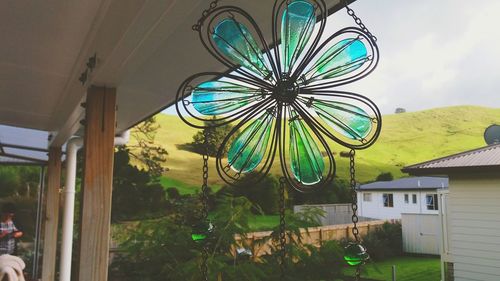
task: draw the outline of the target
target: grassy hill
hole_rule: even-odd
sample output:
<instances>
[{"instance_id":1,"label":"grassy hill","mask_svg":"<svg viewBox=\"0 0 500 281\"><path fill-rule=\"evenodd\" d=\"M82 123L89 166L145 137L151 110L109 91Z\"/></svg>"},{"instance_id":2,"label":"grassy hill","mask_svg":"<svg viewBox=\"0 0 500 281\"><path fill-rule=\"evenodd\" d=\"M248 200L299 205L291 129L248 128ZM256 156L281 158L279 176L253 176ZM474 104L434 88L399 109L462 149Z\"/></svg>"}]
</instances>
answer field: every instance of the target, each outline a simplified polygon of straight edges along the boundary
<instances>
[{"instance_id":1,"label":"grassy hill","mask_svg":"<svg viewBox=\"0 0 500 281\"><path fill-rule=\"evenodd\" d=\"M390 172L396 177L404 176L400 170L403 166L424 161L462 151L484 146L483 135L484 129L492 123L500 123L500 109L496 109L473 106L455 106L408 113L383 115L383 128L379 139L371 148L357 152L357 175L361 182L372 180L382 172ZM199 188L201 181L201 172L202 164L201 155L180 149L178 147L191 142L196 130L183 123L177 116L161 114L156 116L160 127L155 140L164 146L169 153L167 163L168 171L163 179L164 186L174 186L179 188L181 192L189 192ZM348 177L348 159L339 157L337 153L336 159L338 176L344 178ZM213 159L210 161L210 178L209 183L216 188L223 184L216 173ZM349 150L331 142L332 148L337 152ZM279 173L277 163L276 163L272 172Z\"/></svg>"}]
</instances>

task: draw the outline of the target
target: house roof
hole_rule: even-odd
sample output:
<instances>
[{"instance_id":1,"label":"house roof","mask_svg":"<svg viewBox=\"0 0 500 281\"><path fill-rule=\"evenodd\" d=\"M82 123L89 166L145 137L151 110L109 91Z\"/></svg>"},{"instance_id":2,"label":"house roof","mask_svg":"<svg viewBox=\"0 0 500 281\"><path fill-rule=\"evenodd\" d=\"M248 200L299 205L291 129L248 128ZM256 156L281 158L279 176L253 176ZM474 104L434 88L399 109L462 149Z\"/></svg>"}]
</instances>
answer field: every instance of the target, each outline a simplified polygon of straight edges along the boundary
<instances>
[{"instance_id":1,"label":"house roof","mask_svg":"<svg viewBox=\"0 0 500 281\"><path fill-rule=\"evenodd\" d=\"M368 190L419 190L440 189L444 189L448 188L448 178L444 177L411 177L409 178L403 178L391 181L380 181L367 184L360 185L358 189L359 191Z\"/></svg>"},{"instance_id":2,"label":"house roof","mask_svg":"<svg viewBox=\"0 0 500 281\"><path fill-rule=\"evenodd\" d=\"M402 168L402 171L413 175L434 174L447 174L461 172L477 172L500 171L500 144L497 144L483 147L444 157L416 164Z\"/></svg>"}]
</instances>

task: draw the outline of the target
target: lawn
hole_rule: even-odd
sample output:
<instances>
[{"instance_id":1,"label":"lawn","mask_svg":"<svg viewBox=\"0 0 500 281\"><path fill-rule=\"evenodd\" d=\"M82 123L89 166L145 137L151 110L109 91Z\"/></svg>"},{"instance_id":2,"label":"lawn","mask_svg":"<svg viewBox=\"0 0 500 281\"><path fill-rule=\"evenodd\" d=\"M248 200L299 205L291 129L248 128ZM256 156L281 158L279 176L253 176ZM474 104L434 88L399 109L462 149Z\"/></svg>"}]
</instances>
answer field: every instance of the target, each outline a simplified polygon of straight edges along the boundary
<instances>
[{"instance_id":1,"label":"lawn","mask_svg":"<svg viewBox=\"0 0 500 281\"><path fill-rule=\"evenodd\" d=\"M396 281L438 281L441 279L440 270L440 259L437 257L415 257L405 256L386 260L381 262L369 263L364 267L364 272L362 273L362 277L376 280L392 280L392 265L396 265ZM346 274L351 276L354 275L354 268L349 268Z\"/></svg>"},{"instance_id":2,"label":"lawn","mask_svg":"<svg viewBox=\"0 0 500 281\"><path fill-rule=\"evenodd\" d=\"M201 173L200 176L200 185L188 184L182 181L172 178L164 176L163 175L160 179L160 183L165 189L168 188L173 187L177 188L177 189L181 195L192 194L193 194L201 190ZM215 184L213 184L209 187L211 187L213 192L214 192L218 191L221 187L222 186Z\"/></svg>"},{"instance_id":3,"label":"lawn","mask_svg":"<svg viewBox=\"0 0 500 281\"><path fill-rule=\"evenodd\" d=\"M278 225L279 221L279 215L258 215L253 217L249 223L250 227L252 231L266 231L270 230L277 225Z\"/></svg>"}]
</instances>

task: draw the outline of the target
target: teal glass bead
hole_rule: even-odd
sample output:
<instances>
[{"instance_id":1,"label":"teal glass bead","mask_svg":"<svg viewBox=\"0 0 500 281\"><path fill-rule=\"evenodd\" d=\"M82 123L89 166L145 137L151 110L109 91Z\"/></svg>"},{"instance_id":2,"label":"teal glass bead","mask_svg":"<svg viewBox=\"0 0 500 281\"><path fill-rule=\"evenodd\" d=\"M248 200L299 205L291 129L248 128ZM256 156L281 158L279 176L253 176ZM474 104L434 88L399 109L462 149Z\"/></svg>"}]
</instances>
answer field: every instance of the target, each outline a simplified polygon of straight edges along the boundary
<instances>
[{"instance_id":1,"label":"teal glass bead","mask_svg":"<svg viewBox=\"0 0 500 281\"><path fill-rule=\"evenodd\" d=\"M348 264L352 266L356 266L362 264L364 264L369 258L369 256L367 252L365 247L363 245L356 243L349 243L347 247L345 249L344 259Z\"/></svg>"},{"instance_id":2,"label":"teal glass bead","mask_svg":"<svg viewBox=\"0 0 500 281\"><path fill-rule=\"evenodd\" d=\"M208 221L202 221L192 226L192 228L191 239L195 242L199 243L207 240L211 235L213 233L214 227L212 223Z\"/></svg>"}]
</instances>

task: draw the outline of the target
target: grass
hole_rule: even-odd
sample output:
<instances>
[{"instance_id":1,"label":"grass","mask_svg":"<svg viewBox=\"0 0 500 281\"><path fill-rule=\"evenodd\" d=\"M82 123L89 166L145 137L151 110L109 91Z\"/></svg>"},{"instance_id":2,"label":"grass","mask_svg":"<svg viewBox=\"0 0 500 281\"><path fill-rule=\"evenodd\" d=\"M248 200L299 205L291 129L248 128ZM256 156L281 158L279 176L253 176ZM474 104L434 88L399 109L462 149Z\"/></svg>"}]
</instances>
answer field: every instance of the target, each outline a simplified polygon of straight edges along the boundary
<instances>
[{"instance_id":1,"label":"grass","mask_svg":"<svg viewBox=\"0 0 500 281\"><path fill-rule=\"evenodd\" d=\"M491 124L500 122L500 109L472 106L457 106L398 114L384 115L382 131L378 141L369 149L357 151L357 165L358 177L361 182L374 180L376 176L382 172L391 172L396 178L404 176L400 170L404 166L478 147L484 146L483 133L485 128ZM198 131L186 125L175 115L157 114L157 121L160 126L156 136L156 142L163 145L169 154L166 165L169 169L163 181L166 185L178 187L181 193L193 193L193 189L198 190L201 182L202 155L181 149L182 145L192 142L192 136ZM339 156L340 152L349 150L331 142L332 150L336 153L337 175L342 178L348 178L348 159ZM217 187L224 184L216 173L214 160L210 158L209 167L209 185ZM275 174L280 174L279 164L275 163L271 171Z\"/></svg>"},{"instance_id":2,"label":"grass","mask_svg":"<svg viewBox=\"0 0 500 281\"><path fill-rule=\"evenodd\" d=\"M438 281L441 279L440 266L440 259L437 257L416 257L404 256L386 260L384 261L373 263L368 263L364 268L362 275L362 277L376 280L392 280L392 265L396 265L396 276L398 281ZM346 275L353 276L354 274L354 268L348 268Z\"/></svg>"},{"instance_id":3,"label":"grass","mask_svg":"<svg viewBox=\"0 0 500 281\"><path fill-rule=\"evenodd\" d=\"M279 215L257 215L252 218L249 223L250 227L252 231L266 231L270 230L277 225L278 225L279 221Z\"/></svg>"}]
</instances>

